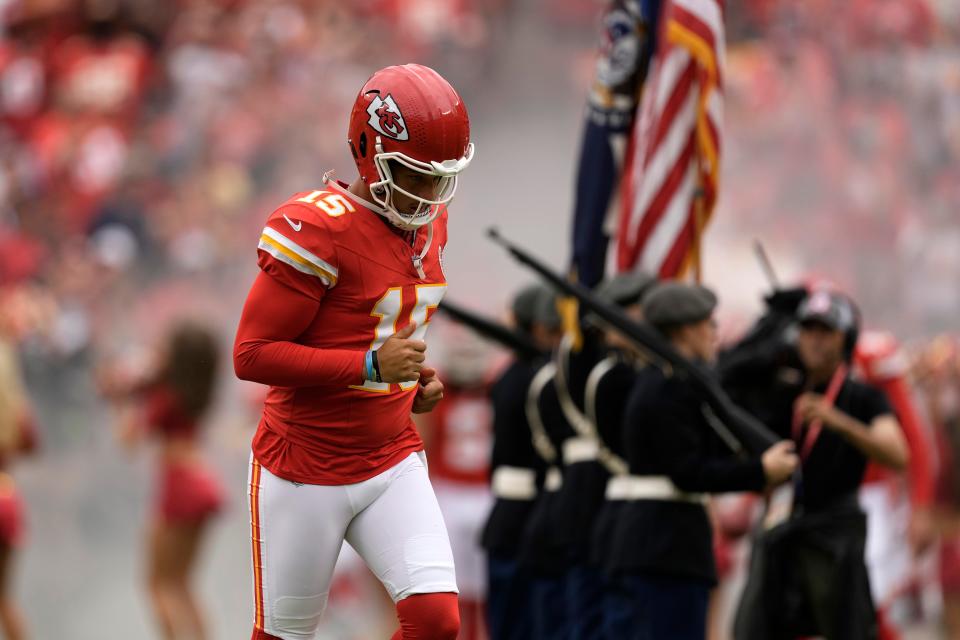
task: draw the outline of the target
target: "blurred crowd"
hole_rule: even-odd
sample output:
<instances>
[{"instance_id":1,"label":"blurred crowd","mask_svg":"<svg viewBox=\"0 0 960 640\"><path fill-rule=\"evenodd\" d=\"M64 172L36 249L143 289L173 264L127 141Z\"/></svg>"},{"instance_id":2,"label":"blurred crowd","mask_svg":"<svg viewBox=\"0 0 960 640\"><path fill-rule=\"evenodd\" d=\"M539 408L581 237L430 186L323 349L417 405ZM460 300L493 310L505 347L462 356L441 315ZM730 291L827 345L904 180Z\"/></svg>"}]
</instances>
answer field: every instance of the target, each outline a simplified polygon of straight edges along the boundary
<instances>
[{"instance_id":1,"label":"blurred crowd","mask_svg":"<svg viewBox=\"0 0 960 640\"><path fill-rule=\"evenodd\" d=\"M777 254L796 255L805 270L826 274L859 295L871 323L911 335L924 335L954 328L960 293L955 283L960 269L960 71L955 62L960 51L960 13L955 2L930 0L845 2L828 0L798 3L759 0L729 7L724 204L720 214L733 216L743 233L769 241Z\"/></svg>"},{"instance_id":2,"label":"blurred crowd","mask_svg":"<svg viewBox=\"0 0 960 640\"><path fill-rule=\"evenodd\" d=\"M85 426L61 418L90 389L90 366L157 338L180 313L200 314L228 340L255 264L255 240L267 211L292 193L312 185L337 162L346 169L345 118L360 82L375 68L398 61L440 59L466 92L479 91L516 2L509 0L198 0L0 0L0 306L5 310L4 339L19 344L47 446L68 449ZM909 345L915 386L924 396L938 468L941 530L959 532L957 460L960 449L960 196L960 5L953 0L753 0L728 4L724 179L719 213L743 233L763 237L775 255L837 281L861 301L868 324L891 329ZM547 21L592 33L601 2L539 2Z\"/></svg>"},{"instance_id":3,"label":"blurred crowd","mask_svg":"<svg viewBox=\"0 0 960 640\"><path fill-rule=\"evenodd\" d=\"M230 304L187 292L203 285L223 296L243 288L230 276L250 265L250 243L267 209L344 158L343 117L358 82L372 68L392 60L439 58L468 86L480 86L498 35L514 8L508 0L315 2L299 1L183 0L174 7L140 0L28 0L1 4L4 34L0 46L0 283L31 311L30 328L42 328L43 348L65 359L83 352L101 336L124 331L118 319L132 313L141 329L162 325L184 300L204 300L203 313L232 319ZM960 174L960 74L953 63L960 52L960 17L953 3L933 0L792 3L758 0L728 7L727 128L722 212L743 232L761 237L780 255L796 257L805 270L825 274L859 296L872 322L910 337L923 337L950 329L960 296L954 277L960 272ZM568 27L599 11L589 2L551 3L545 19Z\"/></svg>"},{"instance_id":4,"label":"blurred crowd","mask_svg":"<svg viewBox=\"0 0 960 640\"><path fill-rule=\"evenodd\" d=\"M505 3L373 0L362 2L191 0L170 4L136 0L28 1L0 3L4 35L0 45L0 285L5 301L21 310L22 339L39 359L59 363L88 359L91 353L118 351L154 337L178 314L204 315L215 326L232 322L248 280L234 275L251 272L256 238L267 210L290 194L313 184L345 154L345 118L359 82L373 69L393 61L444 55L448 63L482 73L482 57L464 57L489 47L491 16L503 12Z\"/></svg>"}]
</instances>

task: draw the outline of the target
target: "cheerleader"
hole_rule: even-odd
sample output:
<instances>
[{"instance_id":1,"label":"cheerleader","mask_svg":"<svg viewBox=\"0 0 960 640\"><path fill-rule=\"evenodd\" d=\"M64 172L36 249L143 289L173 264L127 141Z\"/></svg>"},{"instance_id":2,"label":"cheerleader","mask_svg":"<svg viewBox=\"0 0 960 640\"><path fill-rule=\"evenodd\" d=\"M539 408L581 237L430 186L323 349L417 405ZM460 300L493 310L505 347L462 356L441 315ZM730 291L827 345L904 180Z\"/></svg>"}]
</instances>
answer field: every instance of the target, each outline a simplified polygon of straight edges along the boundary
<instances>
[{"instance_id":1,"label":"cheerleader","mask_svg":"<svg viewBox=\"0 0 960 640\"><path fill-rule=\"evenodd\" d=\"M179 324L172 330L152 370L133 382L116 373L100 381L105 393L115 403L119 440L129 450L148 438L157 441L157 482L147 538L147 577L150 600L163 638L207 638L206 627L200 605L190 585L190 578L197 561L202 540L213 515L220 509L223 501L221 486L203 457L200 444L201 420L210 404L219 356L215 336L205 328L191 324Z\"/></svg>"},{"instance_id":2,"label":"cheerleader","mask_svg":"<svg viewBox=\"0 0 960 640\"><path fill-rule=\"evenodd\" d=\"M16 350L0 330L0 627L6 640L19 640L27 637L26 626L19 608L13 599L10 577L12 565L24 538L24 511L20 494L8 469L12 460L19 455L33 451L36 443L35 430L27 398L20 376Z\"/></svg>"}]
</instances>

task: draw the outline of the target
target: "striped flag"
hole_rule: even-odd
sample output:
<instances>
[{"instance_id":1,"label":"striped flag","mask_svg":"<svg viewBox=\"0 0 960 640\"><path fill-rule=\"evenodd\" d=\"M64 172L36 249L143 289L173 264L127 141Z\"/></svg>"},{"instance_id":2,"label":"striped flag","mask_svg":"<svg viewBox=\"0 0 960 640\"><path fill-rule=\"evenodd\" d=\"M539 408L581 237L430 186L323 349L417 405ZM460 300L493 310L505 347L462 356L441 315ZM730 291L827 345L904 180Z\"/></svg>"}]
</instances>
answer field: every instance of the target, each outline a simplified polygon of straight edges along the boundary
<instances>
[{"instance_id":1,"label":"striped flag","mask_svg":"<svg viewBox=\"0 0 960 640\"><path fill-rule=\"evenodd\" d=\"M619 271L641 269L665 278L682 276L692 264L699 271L699 248L702 232L713 211L718 190L720 136L722 117L722 74L724 55L723 0L666 0L661 10L657 51L639 108L639 115L630 144L621 195L621 211L617 242L617 265Z\"/></svg>"}]
</instances>

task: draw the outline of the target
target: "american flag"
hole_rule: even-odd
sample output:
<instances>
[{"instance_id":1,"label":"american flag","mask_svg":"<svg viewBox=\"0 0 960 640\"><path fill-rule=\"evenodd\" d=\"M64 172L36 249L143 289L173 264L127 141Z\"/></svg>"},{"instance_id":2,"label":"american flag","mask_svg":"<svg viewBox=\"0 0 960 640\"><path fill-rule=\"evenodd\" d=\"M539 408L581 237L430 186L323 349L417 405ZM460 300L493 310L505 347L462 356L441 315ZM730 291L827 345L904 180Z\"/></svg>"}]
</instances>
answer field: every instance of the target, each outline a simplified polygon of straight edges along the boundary
<instances>
[{"instance_id":1,"label":"american flag","mask_svg":"<svg viewBox=\"0 0 960 640\"><path fill-rule=\"evenodd\" d=\"M621 210L617 243L617 264L619 272L640 269L666 278L682 276L692 264L699 270L699 245L702 232L713 211L718 189L720 138L722 115L722 73L724 57L723 0L665 0L661 12L657 50L640 105L637 123L628 149L621 198Z\"/></svg>"}]
</instances>

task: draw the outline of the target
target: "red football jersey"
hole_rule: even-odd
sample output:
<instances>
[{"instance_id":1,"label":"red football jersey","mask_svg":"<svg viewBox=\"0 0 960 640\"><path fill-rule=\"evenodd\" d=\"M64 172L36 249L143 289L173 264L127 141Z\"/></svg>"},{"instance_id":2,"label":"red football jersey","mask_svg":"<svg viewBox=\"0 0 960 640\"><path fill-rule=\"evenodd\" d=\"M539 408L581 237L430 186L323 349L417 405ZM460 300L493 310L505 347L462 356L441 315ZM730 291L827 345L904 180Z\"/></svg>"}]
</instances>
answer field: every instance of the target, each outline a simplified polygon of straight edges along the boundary
<instances>
[{"instance_id":1,"label":"red football jersey","mask_svg":"<svg viewBox=\"0 0 960 640\"><path fill-rule=\"evenodd\" d=\"M932 502L934 494L934 478L932 458L932 449L927 436L928 431L914 401L912 392L907 381L908 363L905 355L892 334L880 331L866 331L861 335L856 347L855 362L858 371L867 382L879 388L887 395L905 436L910 454L907 471L910 481L911 502L915 506L926 506ZM884 481L896 476L896 472L875 462L869 462L863 480L864 484Z\"/></svg>"},{"instance_id":2,"label":"red football jersey","mask_svg":"<svg viewBox=\"0 0 960 640\"><path fill-rule=\"evenodd\" d=\"M493 410L486 388L462 389L449 385L444 389L444 400L432 411L431 447L429 451L429 470L432 477L470 484L487 485L489 478L489 463L492 446L492 432Z\"/></svg>"},{"instance_id":3,"label":"red football jersey","mask_svg":"<svg viewBox=\"0 0 960 640\"><path fill-rule=\"evenodd\" d=\"M253 442L254 456L275 475L294 481L313 484L349 484L373 477L423 446L410 416L417 381L395 384L362 381L363 357L367 350L378 348L394 333L414 321L418 325L412 339L423 339L430 319L447 287L440 260L447 240L445 209L432 223L432 239L426 226L414 234L399 232L357 198L329 189L298 193L271 214L260 238L258 263L262 271L289 288L319 301L318 311L304 332L292 342L323 350L333 359L346 357L346 379L342 373L328 383L269 387L263 415ZM430 246L422 262L423 278L415 268L413 257L419 256L429 238Z\"/></svg>"}]
</instances>

